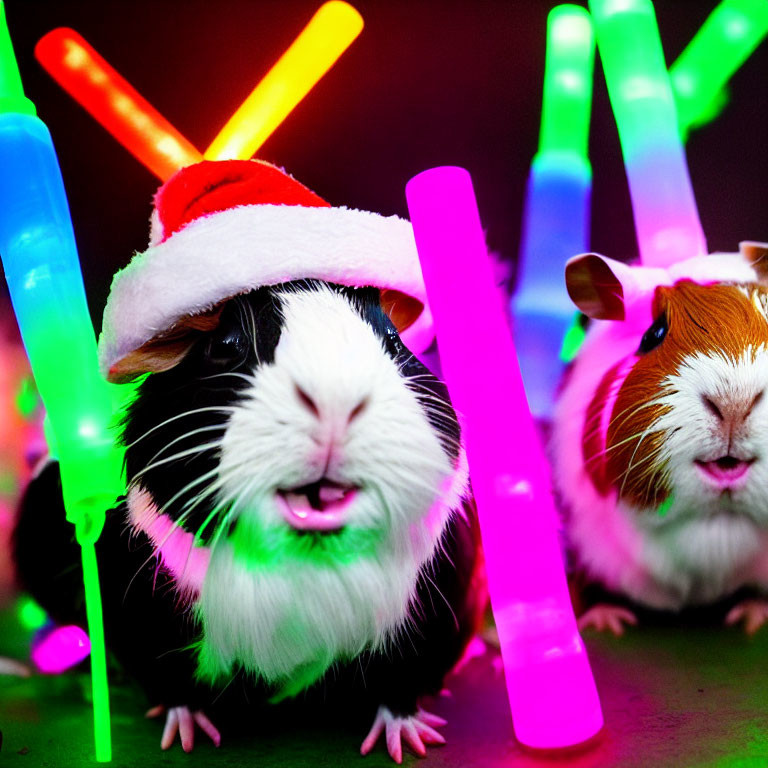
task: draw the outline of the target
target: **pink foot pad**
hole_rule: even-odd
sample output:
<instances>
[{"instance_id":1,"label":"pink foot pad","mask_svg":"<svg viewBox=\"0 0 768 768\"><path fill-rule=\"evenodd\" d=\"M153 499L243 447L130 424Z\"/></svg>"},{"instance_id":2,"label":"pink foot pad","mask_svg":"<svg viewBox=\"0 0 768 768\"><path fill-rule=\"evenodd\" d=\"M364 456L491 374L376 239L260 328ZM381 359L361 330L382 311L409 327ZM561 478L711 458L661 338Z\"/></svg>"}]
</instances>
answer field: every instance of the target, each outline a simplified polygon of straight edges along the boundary
<instances>
[{"instance_id":1,"label":"pink foot pad","mask_svg":"<svg viewBox=\"0 0 768 768\"><path fill-rule=\"evenodd\" d=\"M8 675L24 677L29 677L31 673L30 669L24 663L4 657L0 657L0 675Z\"/></svg>"},{"instance_id":2,"label":"pink foot pad","mask_svg":"<svg viewBox=\"0 0 768 768\"><path fill-rule=\"evenodd\" d=\"M165 725L161 740L161 749L166 750L172 746L177 733L180 737L182 748L187 753L191 752L194 746L195 724L208 735L215 746L219 747L221 739L219 732L202 710L192 712L186 707L175 707L167 711ZM156 706L147 711L146 717L151 718L157 717L165 713L165 708L161 706Z\"/></svg>"},{"instance_id":3,"label":"pink foot pad","mask_svg":"<svg viewBox=\"0 0 768 768\"><path fill-rule=\"evenodd\" d=\"M426 756L426 745L441 745L445 743L445 739L435 728L445 725L446 721L442 718L419 708L415 714L406 717L396 716L386 707L380 706L371 729L361 746L361 754L365 755L369 753L378 740L382 732L386 732L386 744L390 757L399 765L402 761L402 740L412 749L414 753L420 757Z\"/></svg>"},{"instance_id":4,"label":"pink foot pad","mask_svg":"<svg viewBox=\"0 0 768 768\"><path fill-rule=\"evenodd\" d=\"M728 612L725 621L726 625L731 626L743 621L745 630L748 635L754 635L768 620L768 601L760 599L743 600Z\"/></svg>"},{"instance_id":5,"label":"pink foot pad","mask_svg":"<svg viewBox=\"0 0 768 768\"><path fill-rule=\"evenodd\" d=\"M629 610L619 606L604 604L599 604L594 606L581 615L578 620L578 630L582 631L587 628L593 628L601 632L607 630L611 632L616 636L624 635L624 623L634 626L638 623L634 613Z\"/></svg>"}]
</instances>

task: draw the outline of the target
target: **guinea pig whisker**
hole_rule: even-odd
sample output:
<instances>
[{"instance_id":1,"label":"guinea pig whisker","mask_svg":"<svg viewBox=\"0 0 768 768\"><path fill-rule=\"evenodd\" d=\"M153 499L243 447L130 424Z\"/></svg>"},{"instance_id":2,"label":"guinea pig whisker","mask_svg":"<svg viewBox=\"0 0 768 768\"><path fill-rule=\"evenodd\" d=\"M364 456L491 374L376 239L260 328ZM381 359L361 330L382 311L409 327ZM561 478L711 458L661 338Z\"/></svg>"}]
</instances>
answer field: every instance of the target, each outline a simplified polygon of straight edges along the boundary
<instances>
[{"instance_id":1,"label":"guinea pig whisker","mask_svg":"<svg viewBox=\"0 0 768 768\"><path fill-rule=\"evenodd\" d=\"M133 447L148 436L154 432L181 418L206 412L225 413L234 413L236 409L231 406L209 406L183 412L167 419L160 423L154 426L130 443L124 445L126 449Z\"/></svg>"},{"instance_id":2,"label":"guinea pig whisker","mask_svg":"<svg viewBox=\"0 0 768 768\"><path fill-rule=\"evenodd\" d=\"M624 423L638 414L645 409L653 406L659 404L661 398L655 398L637 406L633 405L627 407L620 413L612 417L609 423L609 427L620 428ZM588 433L584 435L584 439L588 439L592 437L603 430L603 426L600 422L595 428ZM601 408L607 403L611 396L610 393L603 401ZM617 420L624 416L621 422Z\"/></svg>"},{"instance_id":3,"label":"guinea pig whisker","mask_svg":"<svg viewBox=\"0 0 768 768\"><path fill-rule=\"evenodd\" d=\"M212 482L200 493L196 494L193 498L188 500L181 508L181 515L178 520L179 523L183 522L198 506L222 489L234 477L235 473L231 472L226 475L220 475L218 480ZM219 473L219 469L215 468L189 483L169 500L163 508L166 509L176 500L195 486L201 483L206 482L214 477Z\"/></svg>"},{"instance_id":4,"label":"guinea pig whisker","mask_svg":"<svg viewBox=\"0 0 768 768\"><path fill-rule=\"evenodd\" d=\"M218 481L211 483L203 492L196 495L182 506L180 515L175 521L178 526L182 525L193 511L210 497L220 490L223 485L231 478L227 476L222 476ZM171 506L181 497L196 486L209 481L218 474L218 469L213 469L190 482L179 491L175 495L159 508L159 513L168 513Z\"/></svg>"},{"instance_id":5,"label":"guinea pig whisker","mask_svg":"<svg viewBox=\"0 0 768 768\"><path fill-rule=\"evenodd\" d=\"M644 434L637 446L631 457L626 470L621 474L617 480L623 477L622 483L619 491L619 495L622 496L631 472L635 471L638 467L654 460L658 457L660 449L653 451L648 455L642 459L635 461L634 458L640 445L646 434ZM653 468L652 462L649 467Z\"/></svg>"},{"instance_id":6,"label":"guinea pig whisker","mask_svg":"<svg viewBox=\"0 0 768 768\"><path fill-rule=\"evenodd\" d=\"M226 377L233 377L241 379L247 383L252 385L256 382L255 376L235 371L231 371L229 372L223 372L203 377L199 380L206 381Z\"/></svg>"},{"instance_id":7,"label":"guinea pig whisker","mask_svg":"<svg viewBox=\"0 0 768 768\"><path fill-rule=\"evenodd\" d=\"M612 451L623 446L630 442L636 440L644 434L644 432L638 432L610 446L601 451L594 454L595 458L600 456L605 457Z\"/></svg>"},{"instance_id":8,"label":"guinea pig whisker","mask_svg":"<svg viewBox=\"0 0 768 768\"><path fill-rule=\"evenodd\" d=\"M215 449L221 447L221 440L220 440L185 450L151 463L135 474L133 480L142 477L149 472L159 467L175 461L202 453L206 451Z\"/></svg>"},{"instance_id":9,"label":"guinea pig whisker","mask_svg":"<svg viewBox=\"0 0 768 768\"><path fill-rule=\"evenodd\" d=\"M220 425L213 425L199 428L190 432L185 433L177 437L166 444L150 459L150 463L159 457L173 445L195 436L204 432L215 431L222 431L223 427Z\"/></svg>"},{"instance_id":10,"label":"guinea pig whisker","mask_svg":"<svg viewBox=\"0 0 768 768\"><path fill-rule=\"evenodd\" d=\"M656 451L631 464L615 478L615 482L627 477L630 473L635 471L640 467L647 464L649 462L658 457L659 451ZM647 474L648 470L647 466L638 476L638 479L643 477ZM653 469L652 464L650 469Z\"/></svg>"}]
</instances>

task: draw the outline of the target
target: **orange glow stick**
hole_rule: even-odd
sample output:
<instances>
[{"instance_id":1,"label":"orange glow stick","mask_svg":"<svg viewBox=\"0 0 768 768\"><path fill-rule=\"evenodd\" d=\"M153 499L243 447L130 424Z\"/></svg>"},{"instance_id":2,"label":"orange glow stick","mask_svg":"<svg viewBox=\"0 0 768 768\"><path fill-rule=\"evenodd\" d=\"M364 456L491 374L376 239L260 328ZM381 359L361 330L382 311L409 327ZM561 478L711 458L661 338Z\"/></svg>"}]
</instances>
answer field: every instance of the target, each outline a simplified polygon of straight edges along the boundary
<instances>
[{"instance_id":1,"label":"orange glow stick","mask_svg":"<svg viewBox=\"0 0 768 768\"><path fill-rule=\"evenodd\" d=\"M223 128L204 154L206 160L250 159L293 109L330 68L362 31L363 19L352 6L340 0L331 0L320 7L305 28Z\"/></svg>"},{"instance_id":2,"label":"orange glow stick","mask_svg":"<svg viewBox=\"0 0 768 768\"><path fill-rule=\"evenodd\" d=\"M200 152L186 139L121 76L75 31L67 28L57 28L42 37L35 49L36 58L54 79L129 151L164 182L180 168L203 160Z\"/></svg>"}]
</instances>

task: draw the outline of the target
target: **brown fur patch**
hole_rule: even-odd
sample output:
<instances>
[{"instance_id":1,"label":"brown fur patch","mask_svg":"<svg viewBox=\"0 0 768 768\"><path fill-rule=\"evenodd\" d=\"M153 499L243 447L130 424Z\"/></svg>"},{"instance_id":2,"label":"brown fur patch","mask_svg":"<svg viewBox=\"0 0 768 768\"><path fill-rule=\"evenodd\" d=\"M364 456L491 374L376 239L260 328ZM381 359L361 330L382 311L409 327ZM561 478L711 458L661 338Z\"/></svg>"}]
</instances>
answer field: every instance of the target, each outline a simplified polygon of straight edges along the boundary
<instances>
[{"instance_id":1,"label":"brown fur patch","mask_svg":"<svg viewBox=\"0 0 768 768\"><path fill-rule=\"evenodd\" d=\"M656 458L666 436L652 427L668 407L650 404L662 394L662 384L666 377L677 373L682 362L693 354L722 355L736 361L748 347L768 344L768 321L755 305L755 293L766 296L768 289L757 284L747 286L749 297L737 286L724 284L704 286L688 281L679 281L674 287L657 287L653 304L654 319L666 312L668 327L667 335L659 346L640 357L627 377L617 398L607 433L607 471L610 482L619 489L621 497L637 506L657 506L667 498L670 491L666 478L666 468Z\"/></svg>"},{"instance_id":2,"label":"brown fur patch","mask_svg":"<svg viewBox=\"0 0 768 768\"><path fill-rule=\"evenodd\" d=\"M610 396L620 368L624 365L624 361L620 361L610 369L603 377L587 409L582 437L582 454L586 469L594 486L602 496L607 495L612 486L607 473L605 442L602 427L602 415L607 400Z\"/></svg>"}]
</instances>

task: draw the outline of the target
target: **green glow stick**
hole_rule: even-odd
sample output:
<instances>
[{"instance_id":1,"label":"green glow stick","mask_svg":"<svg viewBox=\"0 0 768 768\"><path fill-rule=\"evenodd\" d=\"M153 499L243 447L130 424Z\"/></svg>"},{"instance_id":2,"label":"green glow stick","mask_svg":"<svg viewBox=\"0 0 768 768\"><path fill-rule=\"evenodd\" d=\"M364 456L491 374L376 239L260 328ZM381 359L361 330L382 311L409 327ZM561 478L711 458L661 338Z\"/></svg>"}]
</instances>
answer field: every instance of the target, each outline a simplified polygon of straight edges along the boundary
<instances>
[{"instance_id":1,"label":"green glow stick","mask_svg":"<svg viewBox=\"0 0 768 768\"><path fill-rule=\"evenodd\" d=\"M24 628L30 630L38 630L46 624L47 620L47 614L31 597L21 597L17 604L17 613L19 621Z\"/></svg>"},{"instance_id":2,"label":"green glow stick","mask_svg":"<svg viewBox=\"0 0 768 768\"><path fill-rule=\"evenodd\" d=\"M577 5L564 4L556 7L549 13L541 126L538 150L540 154L550 152L571 153L586 160L588 153L588 141L592 95L594 56L594 35L589 15L585 9Z\"/></svg>"},{"instance_id":3,"label":"green glow stick","mask_svg":"<svg viewBox=\"0 0 768 768\"><path fill-rule=\"evenodd\" d=\"M5 19L4 5L0 0L0 113L11 112L27 115L36 116L36 107L24 94L20 76L12 46L10 36Z\"/></svg>"},{"instance_id":4,"label":"green glow stick","mask_svg":"<svg viewBox=\"0 0 768 768\"><path fill-rule=\"evenodd\" d=\"M685 136L691 128L695 128L715 118L727 101L724 97L724 90L728 81L768 33L768 2L764 0L723 0L707 19L697 34L671 67L669 71L676 102L681 133Z\"/></svg>"},{"instance_id":5,"label":"green glow stick","mask_svg":"<svg viewBox=\"0 0 768 768\"><path fill-rule=\"evenodd\" d=\"M706 243L699 219L679 130L677 115L653 6L650 0L590 0L589 4L611 102L619 133L629 184L641 261L647 266L666 267L677 261L707 253Z\"/></svg>"},{"instance_id":6,"label":"green glow stick","mask_svg":"<svg viewBox=\"0 0 768 768\"><path fill-rule=\"evenodd\" d=\"M113 419L113 395L98 373L97 354L63 182L50 134L35 114L34 106L25 97L0 1L0 113L0 251L14 309L35 380L50 421L60 468L67 519L75 524L76 536L81 548L91 655L96 760L103 762L111 760L110 716L100 592L95 545L104 523L105 511L124 490L121 450L116 447L110 429Z\"/></svg>"}]
</instances>

